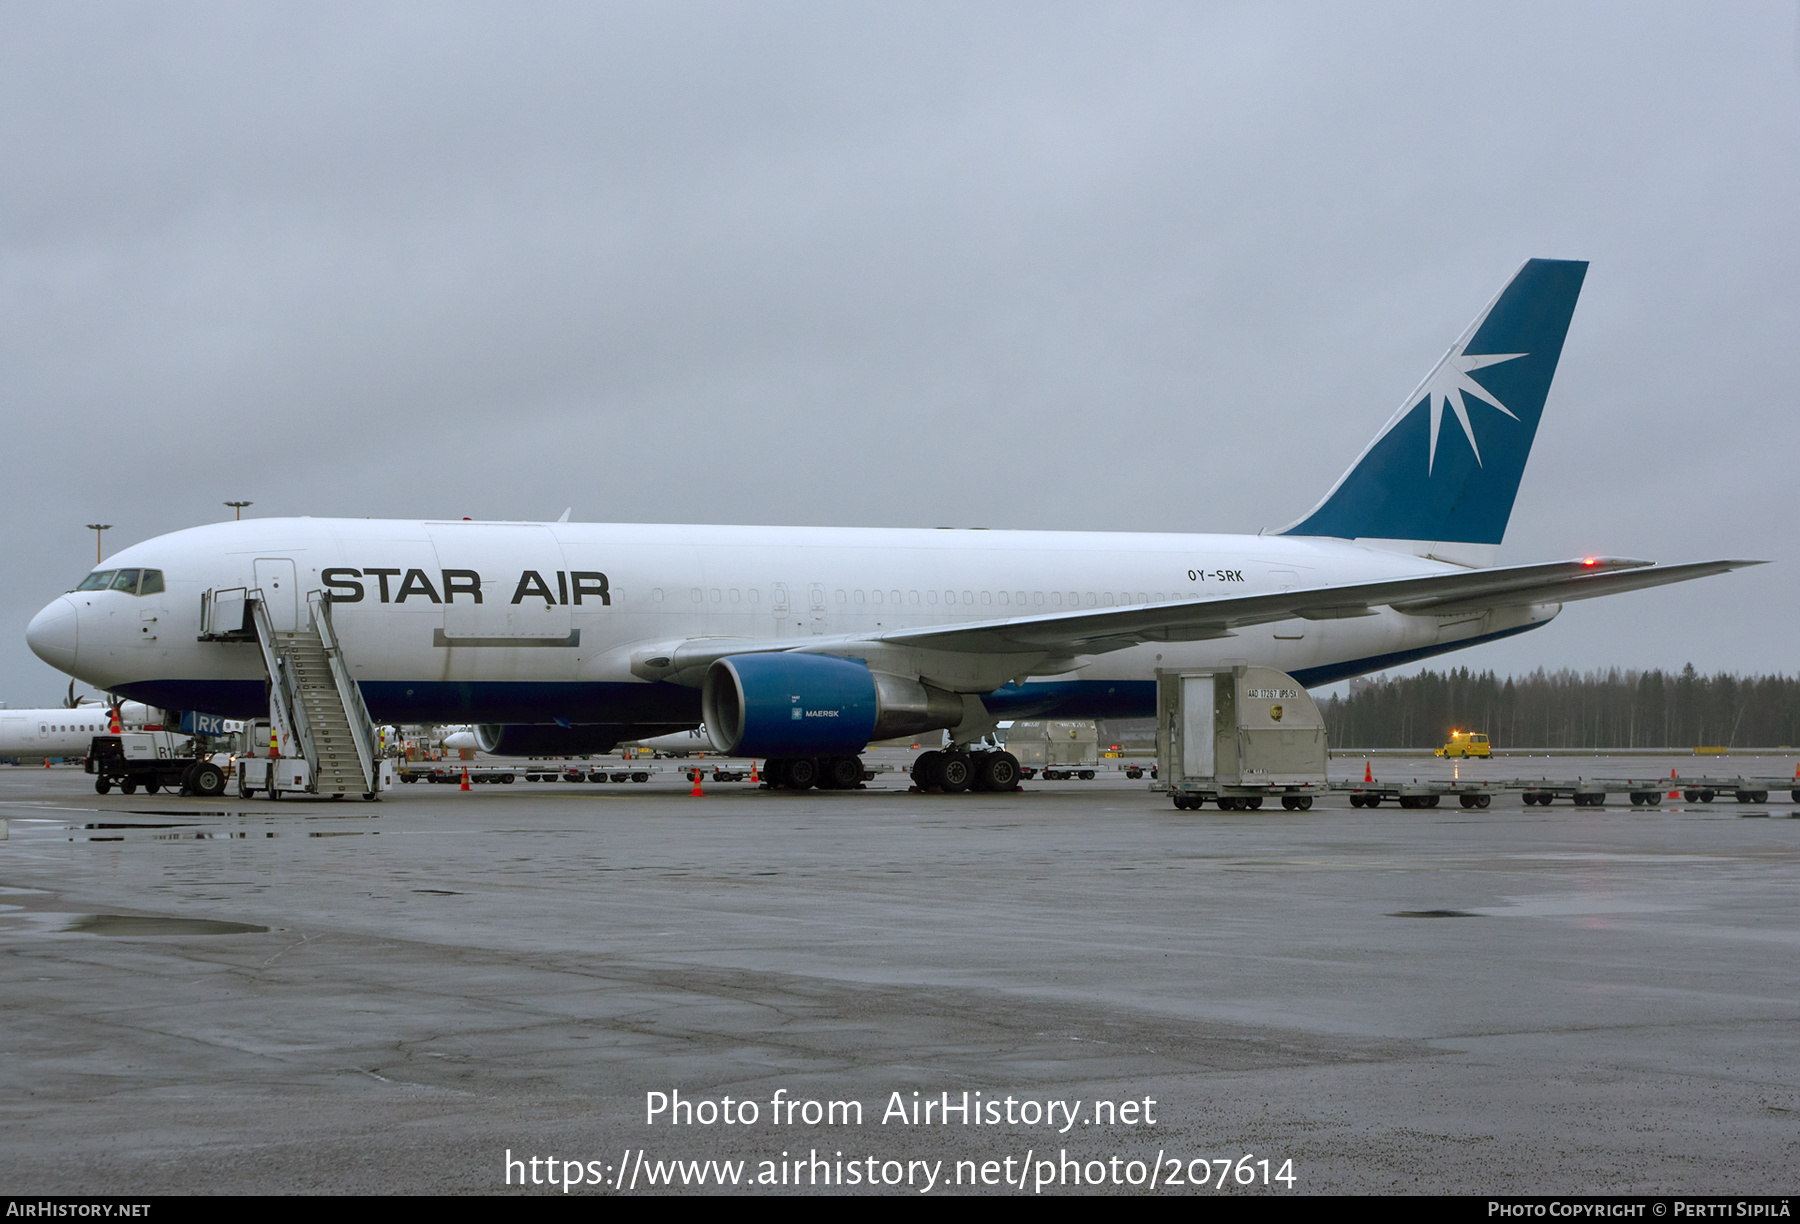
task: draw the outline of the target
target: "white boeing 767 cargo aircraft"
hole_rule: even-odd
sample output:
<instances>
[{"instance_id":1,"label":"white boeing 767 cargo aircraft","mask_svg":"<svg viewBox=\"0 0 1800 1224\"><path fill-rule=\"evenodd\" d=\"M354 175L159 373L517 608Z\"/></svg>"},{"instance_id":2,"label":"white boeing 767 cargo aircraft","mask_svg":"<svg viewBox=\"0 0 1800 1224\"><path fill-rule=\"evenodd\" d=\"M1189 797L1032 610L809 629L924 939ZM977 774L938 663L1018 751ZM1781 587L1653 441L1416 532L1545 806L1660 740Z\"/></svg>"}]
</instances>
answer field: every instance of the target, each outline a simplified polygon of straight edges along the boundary
<instances>
[{"instance_id":1,"label":"white boeing 767 cargo aircraft","mask_svg":"<svg viewBox=\"0 0 1800 1224\"><path fill-rule=\"evenodd\" d=\"M276 631L306 622L310 593L327 595L338 641L373 718L390 723L473 723L485 749L509 755L607 751L616 743L700 725L720 751L776 759L778 777L861 776L855 757L870 740L948 730L954 744L973 744L1000 719L1151 716L1156 667L1243 663L1275 666L1312 686L1523 632L1549 622L1565 603L1724 572L1754 562L1723 560L1671 566L1601 556L1492 569L1587 268L1584 262L1531 259L1477 317L1318 505L1286 530L1259 536L950 530L296 519L230 521L173 533L125 548L32 620L27 639L41 659L91 685L156 706L246 719L268 713L264 657L244 633L203 633L202 604L231 598L261 600Z\"/></svg>"}]
</instances>

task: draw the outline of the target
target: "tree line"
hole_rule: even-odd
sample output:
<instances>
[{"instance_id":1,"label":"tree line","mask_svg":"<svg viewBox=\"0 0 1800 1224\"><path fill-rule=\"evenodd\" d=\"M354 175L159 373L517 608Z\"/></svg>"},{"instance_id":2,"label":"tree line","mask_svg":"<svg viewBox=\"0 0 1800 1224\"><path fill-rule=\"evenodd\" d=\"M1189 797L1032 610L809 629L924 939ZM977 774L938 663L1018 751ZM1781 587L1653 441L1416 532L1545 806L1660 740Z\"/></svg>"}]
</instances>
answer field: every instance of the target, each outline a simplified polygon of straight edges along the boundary
<instances>
[{"instance_id":1,"label":"tree line","mask_svg":"<svg viewBox=\"0 0 1800 1224\"><path fill-rule=\"evenodd\" d=\"M1485 732L1496 748L1622 748L1769 747L1800 744L1800 678L1780 676L1699 675L1690 662L1677 674L1632 670L1536 672L1518 679L1461 668L1444 672L1424 671L1414 676L1353 681L1348 697L1333 696L1322 705L1331 746L1345 748L1436 748L1455 730Z\"/></svg>"}]
</instances>

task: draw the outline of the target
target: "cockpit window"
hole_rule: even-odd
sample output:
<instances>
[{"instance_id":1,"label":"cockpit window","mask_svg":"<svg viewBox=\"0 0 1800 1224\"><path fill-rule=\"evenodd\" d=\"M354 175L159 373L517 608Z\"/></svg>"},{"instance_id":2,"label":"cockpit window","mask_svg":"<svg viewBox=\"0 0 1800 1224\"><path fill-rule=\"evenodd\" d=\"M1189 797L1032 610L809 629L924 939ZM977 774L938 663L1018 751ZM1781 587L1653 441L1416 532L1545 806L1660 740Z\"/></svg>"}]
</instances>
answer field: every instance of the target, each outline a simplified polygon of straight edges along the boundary
<instances>
[{"instance_id":1,"label":"cockpit window","mask_svg":"<svg viewBox=\"0 0 1800 1224\"><path fill-rule=\"evenodd\" d=\"M156 570L120 569L95 571L87 576L75 590L84 591L115 590L137 595L163 594L165 590L163 571Z\"/></svg>"}]
</instances>

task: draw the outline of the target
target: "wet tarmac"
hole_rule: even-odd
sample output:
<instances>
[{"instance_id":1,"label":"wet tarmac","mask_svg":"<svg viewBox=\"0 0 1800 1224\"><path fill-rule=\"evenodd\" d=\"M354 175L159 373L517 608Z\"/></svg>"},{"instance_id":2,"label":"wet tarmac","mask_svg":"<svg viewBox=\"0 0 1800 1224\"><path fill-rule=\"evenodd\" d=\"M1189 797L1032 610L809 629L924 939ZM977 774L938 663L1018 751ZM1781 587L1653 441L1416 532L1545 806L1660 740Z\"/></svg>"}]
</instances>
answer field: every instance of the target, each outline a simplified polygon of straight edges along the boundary
<instances>
[{"instance_id":1,"label":"wet tarmac","mask_svg":"<svg viewBox=\"0 0 1800 1224\"><path fill-rule=\"evenodd\" d=\"M855 793L776 793L667 779L633 786L400 787L380 804L97 796L78 770L0 769L0 997L5 1000L1 1172L11 1193L503 1192L508 1158L576 1161L577 1193L656 1192L688 1175L668 1159L743 1161L744 1193L763 1168L853 1191L844 1163L864 1161L884 1192L920 1194L929 1162L942 1161L930 1193L1008 1192L983 1180L988 1161L1026 1191L1074 1191L1135 1192L1129 1178L1160 1168L1156 1193L1193 1193L1201 1159L1235 1161L1229 1193L1299 1192L1774 1193L1790 1191L1800 1147L1800 820L1785 790L1769 803L1527 808L1513 795L1484 810L1353 809L1338 795L1307 812L1184 812L1123 777L1031 785L1015 796L912 796L897 776ZM895 1115L945 1095L1017 1115L992 1125ZM861 1103L863 1122L781 1120L777 1101ZM714 1103L711 1122L645 1121L652 1097ZM723 1098L759 1103L754 1121L722 1119ZM1736 764L1759 774L1792 773L1789 759ZM1634 777L1695 763L1633 760ZM551 1167L518 1164L513 1187Z\"/></svg>"}]
</instances>

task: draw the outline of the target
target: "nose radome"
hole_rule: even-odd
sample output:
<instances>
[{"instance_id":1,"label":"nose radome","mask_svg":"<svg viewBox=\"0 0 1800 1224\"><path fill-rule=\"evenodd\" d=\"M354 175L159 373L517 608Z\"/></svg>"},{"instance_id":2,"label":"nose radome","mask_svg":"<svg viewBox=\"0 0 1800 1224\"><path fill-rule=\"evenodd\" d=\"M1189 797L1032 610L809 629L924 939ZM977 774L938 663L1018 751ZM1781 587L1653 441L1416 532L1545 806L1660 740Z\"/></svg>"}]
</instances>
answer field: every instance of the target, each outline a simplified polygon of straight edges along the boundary
<instances>
[{"instance_id":1,"label":"nose radome","mask_svg":"<svg viewBox=\"0 0 1800 1224\"><path fill-rule=\"evenodd\" d=\"M78 612L73 602L65 596L57 599L40 611L29 623L26 635L28 645L36 655L62 672L73 673L78 643Z\"/></svg>"}]
</instances>

